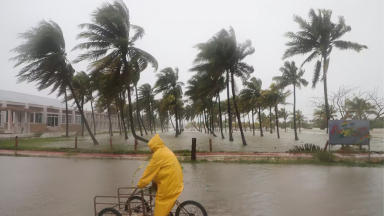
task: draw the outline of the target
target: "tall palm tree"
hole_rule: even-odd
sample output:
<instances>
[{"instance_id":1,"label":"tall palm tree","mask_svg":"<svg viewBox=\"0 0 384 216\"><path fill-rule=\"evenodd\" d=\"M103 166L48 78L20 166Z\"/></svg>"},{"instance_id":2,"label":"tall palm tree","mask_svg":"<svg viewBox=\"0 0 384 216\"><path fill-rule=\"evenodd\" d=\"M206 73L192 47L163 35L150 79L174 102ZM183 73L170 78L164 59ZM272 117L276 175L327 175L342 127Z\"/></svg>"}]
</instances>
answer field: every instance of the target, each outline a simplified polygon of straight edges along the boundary
<instances>
[{"instance_id":1,"label":"tall palm tree","mask_svg":"<svg viewBox=\"0 0 384 216\"><path fill-rule=\"evenodd\" d=\"M292 93L288 90L284 92L283 89L277 87L276 83L272 83L270 87L271 94L270 95L270 99L272 103L272 106L270 107L274 107L275 113L275 119L276 125L277 137L280 138L279 131L279 123L278 118L279 120L278 109L278 104L282 104L285 105L286 103L285 101L288 96Z\"/></svg>"},{"instance_id":2,"label":"tall palm tree","mask_svg":"<svg viewBox=\"0 0 384 216\"><path fill-rule=\"evenodd\" d=\"M324 84L324 94L327 119L328 121L330 117L330 108L328 103L327 82L327 73L329 66L330 56L331 52L334 47L340 50L353 50L358 52L363 49L367 49L368 47L354 42L339 40L346 33L351 31L351 27L345 24L345 20L343 16L339 16L338 24L331 22L332 10L319 9L318 14L311 8L308 15L310 20L309 22L299 16L294 15L294 21L299 24L301 30L295 33L291 32L288 32L284 35L291 40L286 44L288 47L283 56L284 59L297 55L303 55L308 53L312 53L303 61L302 65L315 59L317 60L314 71L314 75L312 81L312 86L314 89L319 80L321 68L323 72L322 80Z\"/></svg>"},{"instance_id":3,"label":"tall palm tree","mask_svg":"<svg viewBox=\"0 0 384 216\"><path fill-rule=\"evenodd\" d=\"M38 23L36 27L32 28L24 33L20 34L20 38L26 39L26 41L11 51L19 54L10 60L16 61L15 67L25 64L28 64L20 70L17 76L18 78L18 82L37 82L38 90L42 90L51 87L51 93L57 90L62 90L68 87L73 95L74 91L71 81L74 73L74 69L70 63L66 58L65 43L63 33L59 25L52 21L45 21L43 20ZM95 145L98 144L86 120L77 97L74 97L75 102L82 117L85 125Z\"/></svg>"},{"instance_id":4,"label":"tall palm tree","mask_svg":"<svg viewBox=\"0 0 384 216\"><path fill-rule=\"evenodd\" d=\"M284 66L279 69L283 73L282 76L276 76L272 78L277 82L277 86L280 88L284 88L288 86L289 85L293 85L294 101L293 112L294 122L295 140L298 140L296 125L296 87L300 89L302 84L304 87L308 85L308 82L304 79L301 77L303 76L305 71L301 69L299 69L295 66L295 62L293 60L290 64L287 60L287 62L285 62Z\"/></svg>"},{"instance_id":5,"label":"tall palm tree","mask_svg":"<svg viewBox=\"0 0 384 216\"><path fill-rule=\"evenodd\" d=\"M227 97L229 117L229 123L230 131L229 136L230 141L234 141L231 133L232 121L231 119L229 99L229 81L231 81L231 86L234 104L241 134L243 145L247 145L242 128L240 116L236 101L235 84L234 76L240 77L244 83L254 71L253 67L245 63L243 59L249 55L253 54L255 50L253 49L250 39L241 44L237 44L236 35L234 29L230 27L229 31L222 29L206 43L197 44L196 47L199 51L199 52L194 62L195 67L190 70L197 71L208 71L215 80L226 74L227 88Z\"/></svg>"},{"instance_id":6,"label":"tall palm tree","mask_svg":"<svg viewBox=\"0 0 384 216\"><path fill-rule=\"evenodd\" d=\"M261 90L262 82L261 80L254 77L253 77L249 80L251 81L246 81L244 84L244 89L242 90L241 91L239 96L240 100L244 101L248 101L248 103L254 105L254 107L252 107L252 113L253 113L254 108L257 114L258 111L259 115L259 119L260 135L263 136L262 126L261 121L261 113L260 109L261 103L261 95L262 97Z\"/></svg>"},{"instance_id":7,"label":"tall palm tree","mask_svg":"<svg viewBox=\"0 0 384 216\"><path fill-rule=\"evenodd\" d=\"M284 119L284 123L285 131L286 133L287 128L286 121L289 115L289 114L285 108L281 108L278 112L278 115L279 117Z\"/></svg>"},{"instance_id":8,"label":"tall palm tree","mask_svg":"<svg viewBox=\"0 0 384 216\"><path fill-rule=\"evenodd\" d=\"M86 30L78 35L78 39L86 39L89 41L77 45L74 49L87 49L88 51L84 54L79 55L75 62L79 62L87 59L92 61L88 68L92 71L99 71L112 66L117 69L115 73L121 73L121 77L120 81L124 84L127 91L129 115L129 119L132 133L135 139L145 142L149 141L137 135L136 136L133 120L131 96L131 88L132 78L135 72L140 71L140 72L150 64L157 70L158 64L155 58L148 53L134 46L136 41L144 36L144 28L130 23L129 11L125 4L122 0L116 0L112 3L104 3L92 13L92 23L81 24L79 27ZM120 95L125 98L125 93L121 91ZM123 105L121 105L121 113L124 113ZM143 67L139 70L134 69L138 66ZM133 35L129 36L132 30Z\"/></svg>"},{"instance_id":9,"label":"tall palm tree","mask_svg":"<svg viewBox=\"0 0 384 216\"><path fill-rule=\"evenodd\" d=\"M140 78L140 72L136 73L135 72L132 78L132 82L134 86L135 90L136 100L136 114L137 120L139 127L141 136L143 136L143 133L140 121L140 112L139 103L138 94L137 85ZM148 135L146 129L145 131L146 135Z\"/></svg>"},{"instance_id":10,"label":"tall palm tree","mask_svg":"<svg viewBox=\"0 0 384 216\"><path fill-rule=\"evenodd\" d=\"M161 92L162 92L163 96L167 98L166 101L167 101L174 106L176 125L176 133L175 137L177 137L180 133L179 134L178 114L177 114L180 107L180 101L183 95L182 86L184 86L184 83L178 81L179 77L178 72L179 74L179 69L177 68L173 69L169 67L163 69L155 76L157 76L157 80L154 87L155 89L155 93L157 94Z\"/></svg>"},{"instance_id":11,"label":"tall palm tree","mask_svg":"<svg viewBox=\"0 0 384 216\"><path fill-rule=\"evenodd\" d=\"M140 103L146 106L147 112L147 114L149 118L149 127L152 135L152 129L151 124L152 120L151 118L153 115L151 110L154 106L155 98L154 100L155 95L154 94L154 90L151 86L150 84L146 83L139 87L138 92L139 90L139 97Z\"/></svg>"}]
</instances>

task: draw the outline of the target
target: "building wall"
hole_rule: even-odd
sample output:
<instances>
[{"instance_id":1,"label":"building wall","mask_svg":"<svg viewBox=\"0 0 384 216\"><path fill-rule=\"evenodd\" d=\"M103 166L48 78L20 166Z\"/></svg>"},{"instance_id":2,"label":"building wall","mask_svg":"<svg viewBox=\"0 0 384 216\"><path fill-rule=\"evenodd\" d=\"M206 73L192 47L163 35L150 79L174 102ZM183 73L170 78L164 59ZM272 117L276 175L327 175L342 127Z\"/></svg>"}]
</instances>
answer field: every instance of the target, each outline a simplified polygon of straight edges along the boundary
<instances>
[{"instance_id":1,"label":"building wall","mask_svg":"<svg viewBox=\"0 0 384 216\"><path fill-rule=\"evenodd\" d=\"M81 133L82 129L82 125L80 124L81 125L77 124L68 124L68 131L70 132L74 132ZM66 124L62 124L61 127L64 131L65 133L66 129ZM86 128L84 128L85 133L86 132Z\"/></svg>"},{"instance_id":2,"label":"building wall","mask_svg":"<svg viewBox=\"0 0 384 216\"><path fill-rule=\"evenodd\" d=\"M63 121L62 117L65 116L66 110L62 108L58 108L49 106L45 106L36 104L31 104L7 101L0 101L1 107L16 107L28 109L30 111L22 112L21 123L15 122L18 124L12 123L11 129L8 129L8 123L5 122L5 118L7 111L1 111L2 118L1 119L0 127L7 130L6 133L46 133L61 132L65 132L66 126L65 122ZM96 131L109 131L109 121L107 113L95 113L95 121ZM71 120L71 124L69 124L69 132L77 132L81 133L82 129L82 124L75 124L75 117L80 116L80 112L75 110L68 110ZM49 113L58 114L58 126L52 127L47 125L47 117ZM119 125L117 115L111 115L111 120L112 130L116 131L119 130ZM91 111L85 111L86 119L92 131L94 130L94 125ZM35 118L33 117L34 122L32 124L30 121L31 115L34 115L34 113L42 113L42 123L35 123ZM85 130L86 133L86 127Z\"/></svg>"},{"instance_id":3,"label":"building wall","mask_svg":"<svg viewBox=\"0 0 384 216\"><path fill-rule=\"evenodd\" d=\"M35 124L30 124L30 132L33 133L42 133L49 132L49 130L47 128L46 124L40 123L33 123Z\"/></svg>"}]
</instances>

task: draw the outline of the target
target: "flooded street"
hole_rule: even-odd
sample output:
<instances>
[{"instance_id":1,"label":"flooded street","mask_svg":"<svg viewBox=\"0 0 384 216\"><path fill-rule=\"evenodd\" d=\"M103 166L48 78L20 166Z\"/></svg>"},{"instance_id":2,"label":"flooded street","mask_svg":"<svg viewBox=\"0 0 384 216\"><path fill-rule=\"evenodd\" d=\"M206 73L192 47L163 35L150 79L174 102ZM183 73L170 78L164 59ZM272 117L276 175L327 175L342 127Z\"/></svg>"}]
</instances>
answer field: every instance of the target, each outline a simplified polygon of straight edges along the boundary
<instances>
[{"instance_id":1,"label":"flooded street","mask_svg":"<svg viewBox=\"0 0 384 216\"><path fill-rule=\"evenodd\" d=\"M263 215L286 216L309 215L313 216L332 215L342 216L383 215L383 168L336 167L305 165L242 164L208 163L183 164L185 188L179 200L195 200L201 203L207 210L210 216L236 216ZM145 161L81 159L63 159L1 156L0 161L0 205L1 215L25 215L84 216L93 214L93 198L97 195L115 195L118 187L130 186L133 173ZM136 185L143 172L144 168L137 173L134 181Z\"/></svg>"},{"instance_id":2,"label":"flooded street","mask_svg":"<svg viewBox=\"0 0 384 216\"><path fill-rule=\"evenodd\" d=\"M203 133L194 131L184 131L179 137L175 138L175 131L162 132L157 130L161 138L170 149L175 150L182 150L191 149L191 142L192 138L197 138L197 150L202 151L209 151L209 139L212 139L213 151L225 151L248 152L285 152L294 146L309 143L317 145L323 148L329 136L323 131L304 130L300 133L298 133L299 140L295 142L293 130L288 132L280 131L280 139L277 139L277 133L275 132L271 134L267 131L264 131L264 137L260 137L260 132L255 130L255 137L249 130L244 133L248 145L244 147L241 141L240 132L233 132L234 141L230 142L228 139L228 132L224 133L225 139L221 139L221 135L220 132L216 132L217 137ZM109 134L98 134L96 137L100 144L100 145L95 146L89 136L78 136L78 147L86 149L97 149L102 150L110 148L109 138L110 138ZM123 135L115 134L112 138L114 150L118 149L133 150L134 140L133 136L129 134L129 139L125 140ZM384 130L371 131L371 151L384 151ZM62 141L58 142L44 144L42 147L61 147L65 148L69 147L74 148L74 137L70 137L68 138L61 138ZM147 144L139 141L138 150L148 150ZM154 135L149 134L143 137L148 139L152 138ZM340 145L331 148L335 150L341 147ZM367 146L362 147L367 149Z\"/></svg>"}]
</instances>

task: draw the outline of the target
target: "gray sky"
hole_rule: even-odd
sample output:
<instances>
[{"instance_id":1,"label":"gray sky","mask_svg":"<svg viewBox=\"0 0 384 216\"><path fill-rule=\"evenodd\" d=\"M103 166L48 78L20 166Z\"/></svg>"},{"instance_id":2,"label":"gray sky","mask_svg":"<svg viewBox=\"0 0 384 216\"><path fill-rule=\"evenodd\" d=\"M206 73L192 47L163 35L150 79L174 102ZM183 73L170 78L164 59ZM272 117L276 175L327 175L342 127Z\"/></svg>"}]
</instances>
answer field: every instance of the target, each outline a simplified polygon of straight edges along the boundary
<instances>
[{"instance_id":1,"label":"gray sky","mask_svg":"<svg viewBox=\"0 0 384 216\"><path fill-rule=\"evenodd\" d=\"M242 42L247 39L252 40L256 52L244 61L254 66L255 71L252 75L262 80L264 90L272 83L272 77L282 74L279 69L284 63L281 58L286 47L287 39L282 36L286 31L298 31L298 26L293 20L294 13L306 19L309 9L325 8L333 11L333 23L340 14L346 18L346 24L352 26L352 31L343 36L342 40L348 40L367 45L369 49L360 52L332 50L328 75L328 84L329 92L336 91L341 84L359 86L361 91L371 90L379 85L379 95L383 96L383 52L384 48L383 37L383 0L316 0L282 0L278 1L270 0L247 1L239 0L224 1L220 0L203 1L199 0L189 1L172 1L168 0L156 1L143 0L137 1L124 0L129 9L132 23L143 27L147 33L136 45L152 54L159 61L159 70L166 67L178 67L180 71L180 80L186 83L192 74L188 71L197 52L193 47L196 43L205 42L222 28L232 26L235 30L238 42ZM56 94L48 95L49 90L37 91L33 83L23 83L17 84L15 76L20 68L13 68L14 63L7 60L15 55L8 51L22 43L17 34L34 26L42 19L54 21L60 25L64 33L68 57L73 60L81 51L70 51L79 41L75 38L80 31L77 26L82 23L90 22L90 13L105 0L83 0L79 1L71 0L2 0L0 10L0 24L2 31L0 35L0 75L0 89L8 90L55 98ZM311 118L314 109L308 105L308 98L314 96L323 97L322 82L314 91L310 85L297 92L297 108L303 110L303 114ZM142 73L139 85L146 83L154 85L156 79L154 69L150 68ZM315 61L303 66L306 71L304 78L311 82ZM76 71L86 70L87 62L83 62L73 65ZM297 57L288 60L295 60L297 65L301 65L305 57ZM293 97L289 97L287 102L293 102ZM225 99L227 95L223 93L221 98ZM292 106L288 106L287 110L292 110Z\"/></svg>"}]
</instances>

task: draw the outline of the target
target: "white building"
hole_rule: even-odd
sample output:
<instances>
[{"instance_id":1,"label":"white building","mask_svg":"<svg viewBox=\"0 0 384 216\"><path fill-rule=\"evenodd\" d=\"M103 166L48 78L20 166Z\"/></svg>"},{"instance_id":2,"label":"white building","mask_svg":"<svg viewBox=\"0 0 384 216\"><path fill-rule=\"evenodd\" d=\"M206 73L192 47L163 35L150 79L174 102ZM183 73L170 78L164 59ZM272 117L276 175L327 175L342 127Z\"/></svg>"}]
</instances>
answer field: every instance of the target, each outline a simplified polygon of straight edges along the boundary
<instances>
[{"instance_id":1,"label":"white building","mask_svg":"<svg viewBox=\"0 0 384 216\"><path fill-rule=\"evenodd\" d=\"M19 93L10 91L0 90L0 133L20 134L31 133L65 132L66 124L66 114L65 103L61 103L60 100ZM69 102L68 107L68 116L69 132L81 132L82 128L81 125L82 121L80 113L71 107ZM109 131L109 124L108 115L104 113L95 113L95 123L97 131ZM119 123L117 115L111 115L112 129L115 131L119 130ZM85 117L93 132L93 125L92 112L88 111L85 111Z\"/></svg>"}]
</instances>

